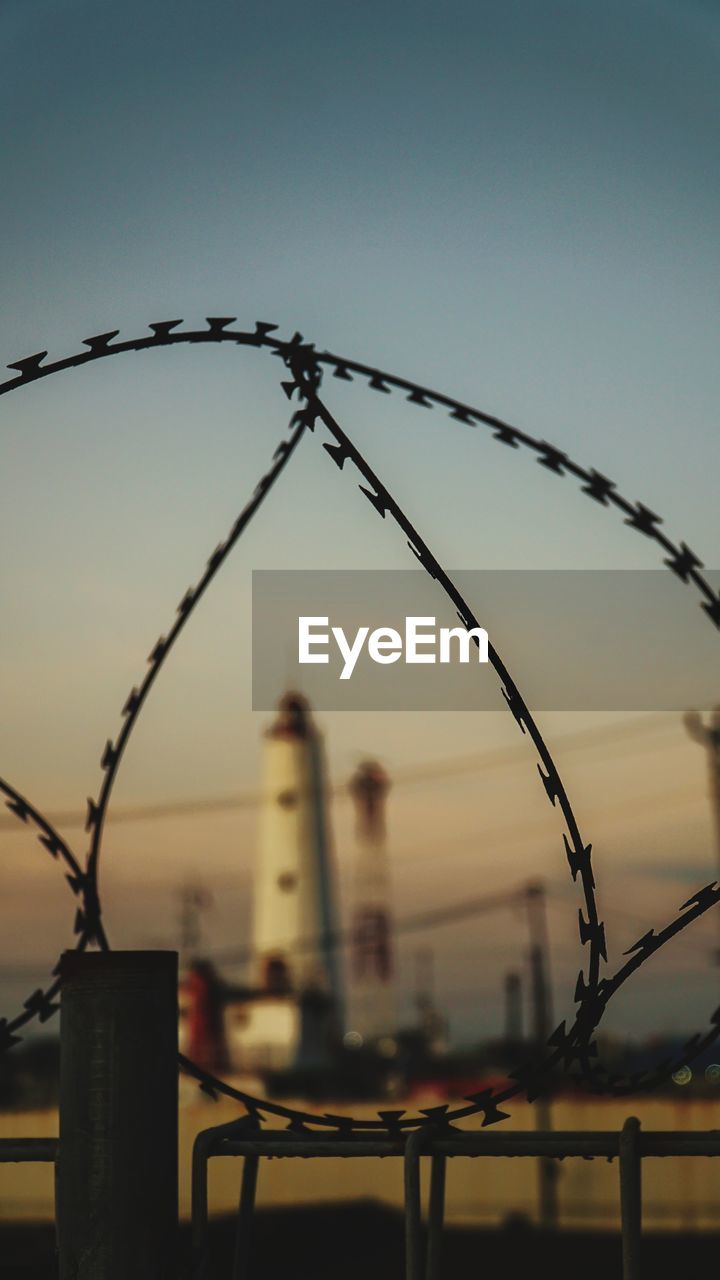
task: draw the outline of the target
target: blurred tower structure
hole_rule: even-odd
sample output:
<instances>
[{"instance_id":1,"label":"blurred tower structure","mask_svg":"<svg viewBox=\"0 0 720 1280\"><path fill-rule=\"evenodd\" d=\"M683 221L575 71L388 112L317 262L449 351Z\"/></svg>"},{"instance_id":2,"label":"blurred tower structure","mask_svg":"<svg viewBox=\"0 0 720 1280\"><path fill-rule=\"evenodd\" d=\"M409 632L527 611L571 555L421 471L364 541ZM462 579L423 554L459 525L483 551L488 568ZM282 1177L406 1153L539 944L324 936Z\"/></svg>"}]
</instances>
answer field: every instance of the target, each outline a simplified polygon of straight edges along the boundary
<instances>
[{"instance_id":1,"label":"blurred tower structure","mask_svg":"<svg viewBox=\"0 0 720 1280\"><path fill-rule=\"evenodd\" d=\"M713 816L718 863L720 864L720 706L716 706L710 714L709 723L705 724L698 712L688 712L685 717L685 726L691 737L706 748L709 771L709 786Z\"/></svg>"},{"instance_id":2,"label":"blurred tower structure","mask_svg":"<svg viewBox=\"0 0 720 1280\"><path fill-rule=\"evenodd\" d=\"M337 945L338 924L333 863L326 812L325 773L322 739L314 724L307 701L299 693L289 692L281 699L275 721L265 733L260 833L253 916L254 986L269 993L292 993L298 997L308 992L322 992L332 1000L337 1013L341 1007L341 994Z\"/></svg>"},{"instance_id":3,"label":"blurred tower structure","mask_svg":"<svg viewBox=\"0 0 720 1280\"><path fill-rule=\"evenodd\" d=\"M203 912L212 906L212 895L201 886L193 883L187 883L178 890L179 908L178 920L180 937L179 950L181 965L185 966L199 955L201 950L202 930L201 916Z\"/></svg>"},{"instance_id":4,"label":"blurred tower structure","mask_svg":"<svg viewBox=\"0 0 720 1280\"><path fill-rule=\"evenodd\" d=\"M352 917L352 964L351 969L350 1026L371 1044L395 1035L397 1027L394 986L394 970L390 907L390 881L386 846L385 805L390 783L379 763L366 761L358 767L348 786L356 807L356 846Z\"/></svg>"},{"instance_id":5,"label":"blurred tower structure","mask_svg":"<svg viewBox=\"0 0 720 1280\"><path fill-rule=\"evenodd\" d=\"M505 1041L511 1044L518 1044L522 1039L522 984L520 975L514 971L506 973L504 982L505 1004L505 1016L504 1037Z\"/></svg>"},{"instance_id":6,"label":"blurred tower structure","mask_svg":"<svg viewBox=\"0 0 720 1280\"><path fill-rule=\"evenodd\" d=\"M715 844L717 863L720 868L720 706L715 706L710 714L707 725L698 712L688 712L685 717L685 726L691 738L702 745L706 751L708 766L708 778L715 838ZM720 965L720 945L715 952L715 962Z\"/></svg>"},{"instance_id":7,"label":"blurred tower structure","mask_svg":"<svg viewBox=\"0 0 720 1280\"><path fill-rule=\"evenodd\" d=\"M415 950L415 1004L418 1016L418 1026L424 1038L426 1055L438 1056L448 1051L448 1022L438 1011L435 1001L435 956L432 948L425 946Z\"/></svg>"}]
</instances>

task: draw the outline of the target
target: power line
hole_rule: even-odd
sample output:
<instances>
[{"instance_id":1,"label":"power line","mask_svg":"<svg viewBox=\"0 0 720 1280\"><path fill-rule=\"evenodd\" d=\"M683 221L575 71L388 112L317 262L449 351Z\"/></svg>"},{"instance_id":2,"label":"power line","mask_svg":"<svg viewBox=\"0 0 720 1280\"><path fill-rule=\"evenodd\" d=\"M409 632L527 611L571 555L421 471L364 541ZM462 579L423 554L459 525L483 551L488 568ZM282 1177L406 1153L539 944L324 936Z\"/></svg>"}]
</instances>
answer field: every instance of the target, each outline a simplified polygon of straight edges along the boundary
<instances>
[{"instance_id":1,"label":"power line","mask_svg":"<svg viewBox=\"0 0 720 1280\"><path fill-rule=\"evenodd\" d=\"M223 796L177 800L114 808L108 813L107 824L112 825L182 816L201 816L205 814L258 809L265 797L261 791L254 790ZM393 787L412 785L419 782L438 781L478 770L491 770L520 764L528 759L528 749L524 744L488 751L471 753L461 756L398 769L392 776ZM627 740L638 739L678 724L678 717L669 715L650 719L644 717L625 722L618 726L609 725L562 735L557 741L557 751L591 749ZM86 810L69 809L52 811L46 815L50 823L57 828L78 829L85 826ZM328 799L336 799L347 795L347 783L333 783L327 789ZM0 833L18 829L17 820L9 815L0 815Z\"/></svg>"},{"instance_id":2,"label":"power line","mask_svg":"<svg viewBox=\"0 0 720 1280\"><path fill-rule=\"evenodd\" d=\"M526 906L537 894L537 881L530 881L515 888L456 901L445 905L414 913L394 922L393 931L397 935L423 931L455 923L501 908L516 908ZM251 960L257 953L252 947L226 949L213 953L209 958L218 963L237 964ZM351 944L354 936L352 929L344 929L323 936L320 940L324 945L338 948ZM298 940L292 948L300 951L316 949L319 941L317 936Z\"/></svg>"},{"instance_id":3,"label":"power line","mask_svg":"<svg viewBox=\"0 0 720 1280\"><path fill-rule=\"evenodd\" d=\"M606 918L606 929L610 938L610 927L616 920L628 924L639 938L648 928L648 920L617 906L612 899L608 900L604 892L602 897ZM715 955L717 948L708 943L703 943L689 936L679 935L674 938L672 946L694 952L696 956L702 955L711 960L715 966ZM567 888L546 884L546 891L550 905L567 910L571 891L569 887Z\"/></svg>"},{"instance_id":4,"label":"power line","mask_svg":"<svg viewBox=\"0 0 720 1280\"><path fill-rule=\"evenodd\" d=\"M525 884L517 888L451 903L445 906L414 913L394 923L394 931L399 934L423 931L448 924L502 907L520 907L528 897L528 889ZM233 965L248 962L258 954L252 946L229 948L211 953L206 957L215 963ZM324 945L338 948L350 945L354 937L352 929L343 929L323 936L321 940ZM316 950L319 940L317 935L300 939L293 944L293 949L300 952ZM0 973L36 972L39 966L0 966Z\"/></svg>"},{"instance_id":5,"label":"power line","mask_svg":"<svg viewBox=\"0 0 720 1280\"><path fill-rule=\"evenodd\" d=\"M515 888L455 901L441 906L413 913L395 922L393 931L398 935L420 932L453 924L499 909L516 909L526 905L532 887L527 882ZM253 947L234 947L213 952L207 957L215 963L233 965L249 962L258 954ZM630 923L640 932L647 928L647 921L610 903L611 919L618 918ZM554 904L566 906L571 892L543 881L544 892ZM324 937L322 941L333 947L339 948L349 945L353 939L352 929L344 929ZM0 965L0 974L35 973L42 965ZM317 935L298 940L293 946L297 951L314 950L318 943ZM689 939L678 938L675 942L702 953L713 950Z\"/></svg>"}]
</instances>

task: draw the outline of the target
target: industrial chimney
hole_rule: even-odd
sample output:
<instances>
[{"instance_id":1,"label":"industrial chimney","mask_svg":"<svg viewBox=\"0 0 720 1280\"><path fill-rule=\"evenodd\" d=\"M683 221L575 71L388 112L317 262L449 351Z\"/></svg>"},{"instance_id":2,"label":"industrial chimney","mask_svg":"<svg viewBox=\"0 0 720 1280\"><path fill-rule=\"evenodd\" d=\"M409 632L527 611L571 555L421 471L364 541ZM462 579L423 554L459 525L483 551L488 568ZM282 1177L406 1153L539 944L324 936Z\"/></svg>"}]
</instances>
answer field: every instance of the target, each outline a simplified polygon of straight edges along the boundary
<instances>
[{"instance_id":1,"label":"industrial chimney","mask_svg":"<svg viewBox=\"0 0 720 1280\"><path fill-rule=\"evenodd\" d=\"M350 791L356 806L356 847L352 918L352 950L350 1024L367 1045L394 1036L397 1026L394 990L394 964L390 906L390 883L385 834L385 802L390 783L385 772L377 762L366 761L359 766L350 783Z\"/></svg>"}]
</instances>

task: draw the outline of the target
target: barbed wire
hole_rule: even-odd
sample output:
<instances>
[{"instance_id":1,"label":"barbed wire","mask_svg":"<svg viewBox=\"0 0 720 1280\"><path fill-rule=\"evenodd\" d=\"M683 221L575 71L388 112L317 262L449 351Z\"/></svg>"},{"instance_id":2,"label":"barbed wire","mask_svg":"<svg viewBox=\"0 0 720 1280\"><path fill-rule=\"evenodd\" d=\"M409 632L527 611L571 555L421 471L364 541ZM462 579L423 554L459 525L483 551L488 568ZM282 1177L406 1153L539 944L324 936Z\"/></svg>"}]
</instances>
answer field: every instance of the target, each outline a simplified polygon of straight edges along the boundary
<instances>
[{"instance_id":1,"label":"barbed wire","mask_svg":"<svg viewBox=\"0 0 720 1280\"><path fill-rule=\"evenodd\" d=\"M258 321L253 331L229 329L235 318L207 319L207 330L178 331L180 320L150 324L151 335L116 343L117 329L83 341L89 350L46 364L44 351L10 364L17 376L0 385L0 395L60 371L116 354L182 343L227 342L264 349L282 360L291 375L281 383L290 401L296 395L301 405L291 416L291 441L283 441L225 541L214 550L198 583L184 594L172 627L153 647L144 679L132 689L123 709L123 724L115 740L108 739L101 760L103 779L96 799L89 798L86 825L91 838L84 869L78 877L73 868L80 863L50 825L9 783L0 783L18 820L34 822L43 840L51 840L71 870L70 887L80 901L75 920L78 947L110 947L101 918L99 868L103 831L112 792L126 745L148 695L182 628L303 436L321 421L334 440L322 446L341 471L349 460L365 483L358 486L381 518L390 517L425 571L440 585L467 630L479 626L472 610L422 537L318 395L324 365L343 381L358 376L377 392L404 391L409 402L424 407L440 406L461 424L488 426L500 442L533 451L539 464L559 476L571 475L581 482L581 491L603 506L619 509L629 526L655 542L667 556L663 562L684 584L694 586L701 597L701 606L713 623L720 628L720 599L701 573L702 563L683 541L676 545L660 528L661 518L639 502L629 503L606 476L579 466L566 453L486 413L420 385L328 352L320 353L298 333L285 342L275 336L276 326ZM635 1077L614 1076L595 1061L598 1046L592 1038L612 997L646 961L720 900L720 887L714 881L684 902L678 915L658 933L651 929L629 949L630 959L610 978L601 978L601 965L607 962L604 927L598 915L590 844L585 841L554 760L524 699L495 647L488 645L488 658L498 677L509 712L535 749L538 773L548 800L564 820L563 844L572 879L580 887L579 932L581 946L587 949L586 972L580 971L575 990L576 1014L568 1030L564 1020L549 1037L546 1050L510 1073L511 1084L470 1095L466 1107L433 1107L409 1117L404 1110L380 1111L376 1120L304 1112L246 1094L180 1055L180 1065L211 1097L223 1094L243 1103L248 1123L255 1126L267 1114L289 1120L289 1128L330 1127L342 1133L372 1129L397 1132L430 1122L448 1124L480 1113L486 1126L506 1117L501 1107L522 1092L531 1100L546 1088L552 1071L560 1067L598 1091L615 1093L651 1087L674 1070L674 1063L664 1062L652 1072ZM44 1020L54 1012L58 981L44 991L36 991L14 1020L0 1022L0 1037L5 1048L19 1039L14 1033L35 1016ZM690 1060L720 1035L720 1014L718 1010L706 1035L697 1034L686 1046L682 1062Z\"/></svg>"},{"instance_id":2,"label":"barbed wire","mask_svg":"<svg viewBox=\"0 0 720 1280\"><path fill-rule=\"evenodd\" d=\"M609 999L644 961L720 898L714 882L682 905L681 912L694 904L696 910L677 917L657 935L652 931L634 945L635 957L610 980L600 981L600 962L607 961L604 928L597 911L590 845L585 845L568 796L544 740L518 688L493 645L488 645L488 659L501 681L501 689L510 711L523 733L529 734L539 758L538 771L550 803L560 809L568 830L562 836L574 883L580 878L585 910L578 911L580 944L588 947L587 976L580 971L574 997L579 1008L569 1032L563 1021L547 1042L561 1050L564 1067L577 1063L582 1078L600 1089L617 1091L625 1086L625 1079L606 1072L592 1061L598 1052L592 1036L603 1015ZM389 515L406 537L410 550L455 606L460 620L469 631L480 624L458 589L399 505L321 400L311 379L304 380L305 366L300 358L289 361L307 408L295 416L312 427L320 418L336 443L322 445L340 469L350 460L369 487L359 486L383 520ZM659 542L674 558L664 562L684 581L701 582L712 601L716 597L698 570L702 563L681 543L682 553L658 528L660 519L639 503L634 507L616 493L616 505L634 514L626 522ZM477 418L497 428L496 435L508 444L507 431L513 432L513 441L539 449L541 463L562 474L562 466L589 481L592 475L569 461L566 455L487 415L479 414ZM540 1077L558 1063L548 1058L546 1062L511 1073L527 1087L524 1091L534 1094ZM410 390L407 399L418 404L449 401L424 388L416 387ZM383 381L410 388L409 383L376 373L370 384L384 391ZM712 610L705 601L702 606L716 624L720 626L720 612ZM616 488L604 477L604 497ZM705 1042L710 1043L720 1031L715 1025ZM496 1104L507 1100L513 1095L505 1093L495 1098ZM632 1080L633 1089L641 1082Z\"/></svg>"},{"instance_id":3,"label":"barbed wire","mask_svg":"<svg viewBox=\"0 0 720 1280\"><path fill-rule=\"evenodd\" d=\"M58 859L67 870L66 879L75 895L82 894L85 877L79 862L67 844L51 824L20 792L4 779L0 779L0 789L7 798L5 803L15 818L24 824L37 828L39 842L54 859ZM45 989L39 988L33 991L24 1002L22 1011L11 1020L0 1018L0 1053L19 1043L21 1038L17 1033L36 1017L42 1023L48 1020L60 1008L55 999L60 992L59 960L51 974L56 979ZM78 936L77 950L85 950L91 938L84 933L79 908L75 920L75 932Z\"/></svg>"},{"instance_id":4,"label":"barbed wire","mask_svg":"<svg viewBox=\"0 0 720 1280\"><path fill-rule=\"evenodd\" d=\"M4 778L0 778L0 791L8 797L6 803L11 812L22 821L30 821L40 829L39 840L55 856L59 855L70 869L67 880L74 895L79 899L73 928L77 950L84 950L94 942L102 949L110 948L101 918L98 882L98 864L104 821L123 752L144 704L162 665L196 606L294 451L304 432L303 424L297 424L288 439L281 439L274 453L271 467L260 478L249 501L238 516L224 543L220 543L210 557L199 581L185 593L177 608L175 621L167 634L156 643L148 658L149 668L140 684L132 689L123 708L123 724L115 742L108 739L101 760L104 778L97 800L88 799L85 829L93 833L84 871L66 843L52 825ZM45 1023L59 1008L55 1001L60 989L57 964L53 974L56 979L47 989L36 989L24 1003L22 1011L12 1019L0 1018L0 1052L19 1042L17 1032L35 1017ZM87 340L92 359L106 350L108 340L116 334ZM32 368L36 363L34 356L30 362L20 361L7 367L21 369L21 383L33 379ZM18 380L0 385L0 394L18 384ZM166 331L166 325L150 326L160 337ZM70 365L86 362L82 355L71 361ZM68 361L59 361L59 368L68 367ZM217 322L209 320L210 333Z\"/></svg>"}]
</instances>

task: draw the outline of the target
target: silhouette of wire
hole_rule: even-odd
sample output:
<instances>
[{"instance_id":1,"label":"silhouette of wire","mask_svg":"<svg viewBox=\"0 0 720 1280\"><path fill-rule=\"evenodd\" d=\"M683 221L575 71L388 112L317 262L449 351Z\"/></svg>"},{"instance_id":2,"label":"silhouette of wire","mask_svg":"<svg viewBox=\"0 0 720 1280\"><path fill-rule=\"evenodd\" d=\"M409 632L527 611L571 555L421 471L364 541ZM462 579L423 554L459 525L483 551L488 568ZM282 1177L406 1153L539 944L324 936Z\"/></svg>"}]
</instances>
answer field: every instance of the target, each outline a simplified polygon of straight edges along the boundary
<instances>
[{"instance_id":1,"label":"silhouette of wire","mask_svg":"<svg viewBox=\"0 0 720 1280\"><path fill-rule=\"evenodd\" d=\"M74 927L77 950L84 950L94 942L102 949L108 949L108 941L101 919L98 883L98 860L104 820L117 771L127 742L161 666L198 603L293 453L304 433L304 425L297 424L289 440L281 440L274 453L271 467L260 479L251 498L240 513L224 543L219 544L208 561L204 573L195 587L188 590L179 604L175 621L168 634L157 642L148 659L149 669L139 687L132 689L123 709L124 723L115 742L108 740L101 761L104 777L98 800L89 799L85 827L93 833L85 869L81 869L78 861L50 823L22 797L7 780L0 778L0 791L8 797L6 804L15 817L26 823L30 821L40 829L39 840L55 856L59 855L70 869L67 879L72 892L82 901L76 912ZM19 1042L17 1032L36 1016L44 1023L60 1007L54 1003L60 984L57 978L46 990L38 989L24 1002L23 1011L12 1019L0 1018L0 1052Z\"/></svg>"},{"instance_id":2,"label":"silhouette of wire","mask_svg":"<svg viewBox=\"0 0 720 1280\"><path fill-rule=\"evenodd\" d=\"M45 365L45 351L12 363L19 375L0 386L0 395L53 373L110 355L183 342L225 342L268 349L282 360L292 377L281 384L291 399L296 393L303 406L292 415L293 447L305 429L314 430L320 420L334 439L322 445L341 471L349 460L365 482L359 487L382 519L388 515L406 537L411 551L456 607L461 622L470 630L478 624L466 601L393 497L331 414L318 393L323 366L331 366L334 376L347 380L359 375L376 391L404 390L410 402L424 407L441 406L462 423L489 426L495 438L513 448L522 446L534 452L540 465L560 476L573 475L590 498L623 513L626 524L654 541L668 556L664 562L683 583L692 584L701 596L701 608L720 627L720 601L700 571L703 564L684 543L674 544L660 528L661 519L641 503L630 503L618 493L615 484L597 472L580 467L563 452L483 412L408 381L328 353L319 353L297 333L285 343L273 335L275 326L257 322L253 332L230 330L231 318L208 318L206 330L177 332L181 320L151 324L152 336L113 344L117 330L85 340L87 351ZM579 912L580 943L588 948L586 976L581 970L575 992L577 1012L569 1031L564 1022L549 1036L548 1051L514 1071L509 1088L472 1094L465 1108L433 1108L414 1117L398 1111L381 1111L377 1121L356 1120L349 1116L316 1116L250 1096L207 1073L181 1056L181 1065L213 1097L222 1092L242 1102L252 1125L266 1112L289 1119L291 1126L329 1126L341 1132L381 1128L390 1132L482 1113L484 1126L505 1118L501 1105L523 1091L531 1099L544 1087L550 1071L558 1066L575 1070L595 1088L619 1092L640 1082L612 1076L591 1062L597 1048L591 1038L611 998L642 964L720 900L720 890L713 882L684 902L679 915L658 933L651 929L629 949L630 959L610 978L600 978L601 963L606 961L604 930L597 913L590 845L585 843L557 767L518 688L494 647L489 645L489 659L500 680L507 706L521 731L529 737L537 754L539 775L550 804L560 811L566 827L563 842L573 881L580 884L584 906ZM128 738L155 679L185 621L288 458L290 449L280 447L278 462L261 481L226 542L217 547L198 586L188 592L178 608L179 617L166 637L161 637L149 656L150 669L125 704L123 725L116 740L108 742L102 757L103 780L97 800L89 800L86 826L91 835L78 915L79 947L92 942L107 947L100 916L98 869L103 829L113 785ZM712 1031L685 1046L689 1054L708 1044L720 1033L720 1017L714 1017ZM12 800L17 793L0 783Z\"/></svg>"}]
</instances>

